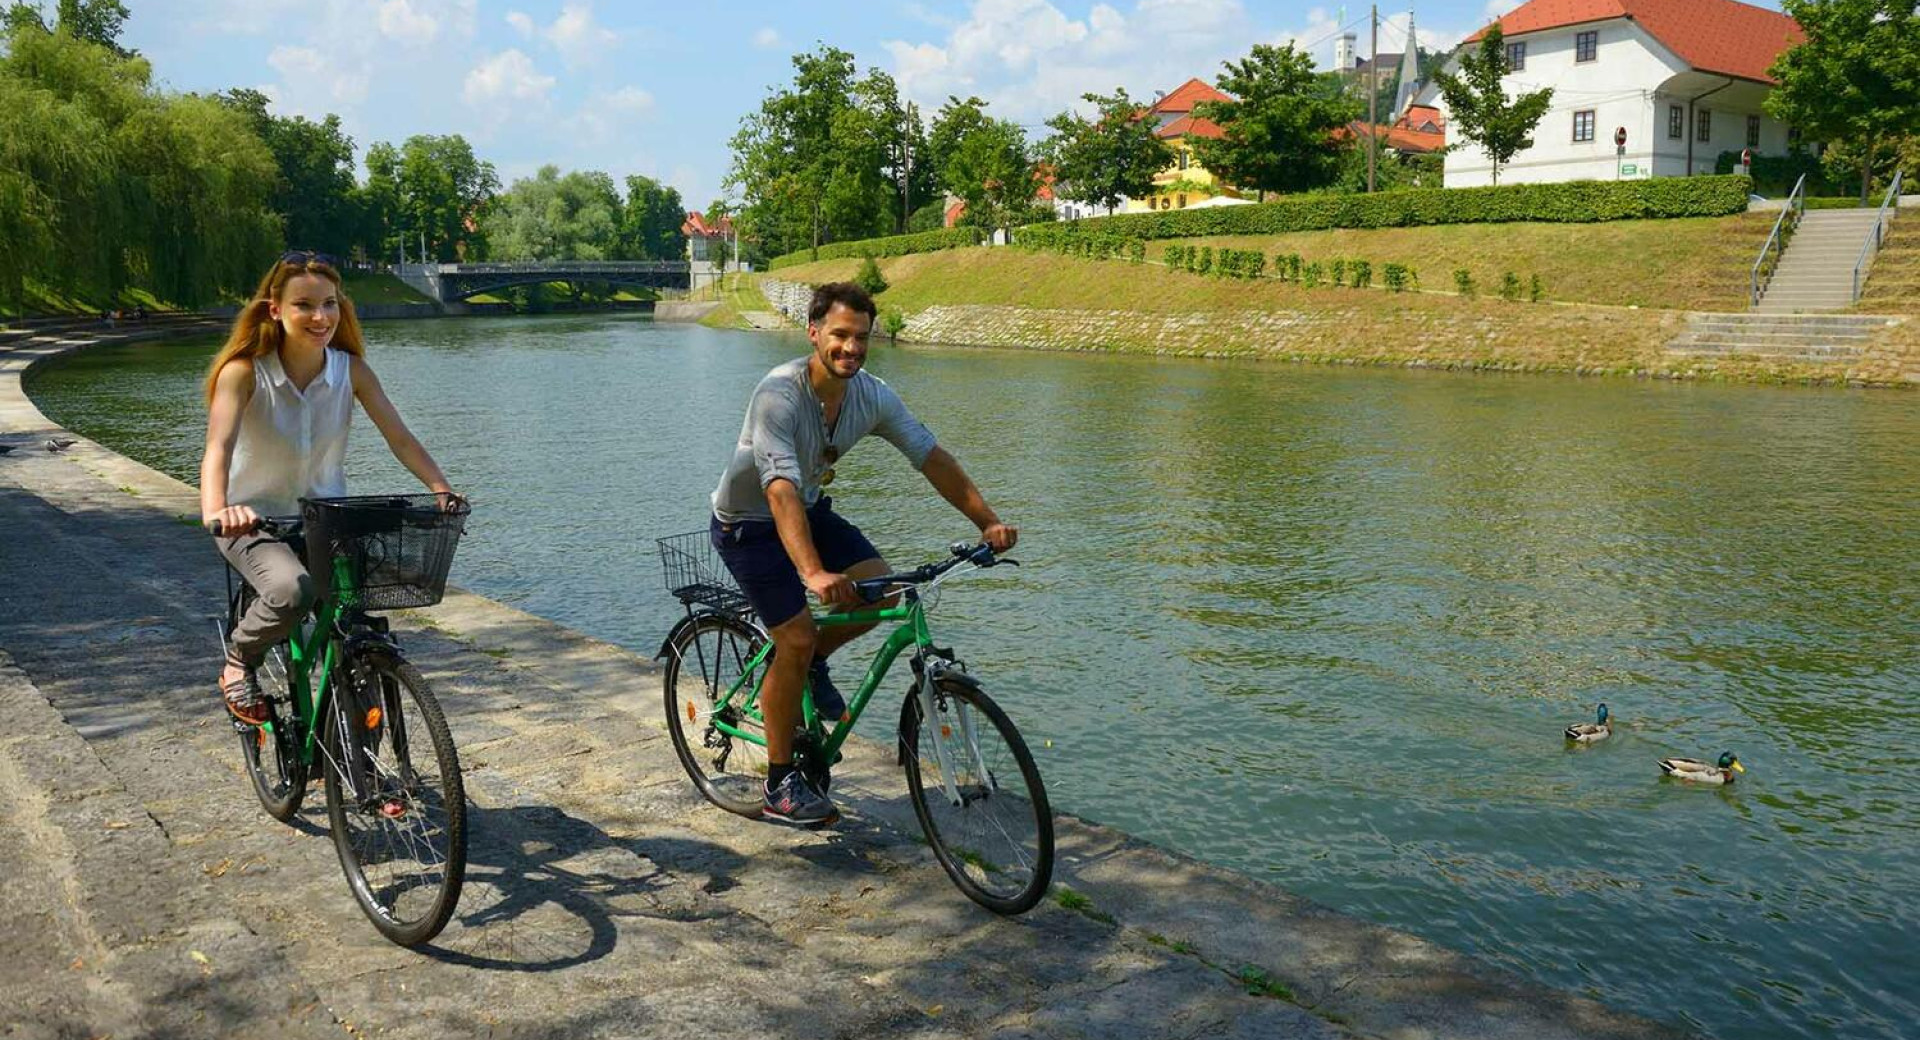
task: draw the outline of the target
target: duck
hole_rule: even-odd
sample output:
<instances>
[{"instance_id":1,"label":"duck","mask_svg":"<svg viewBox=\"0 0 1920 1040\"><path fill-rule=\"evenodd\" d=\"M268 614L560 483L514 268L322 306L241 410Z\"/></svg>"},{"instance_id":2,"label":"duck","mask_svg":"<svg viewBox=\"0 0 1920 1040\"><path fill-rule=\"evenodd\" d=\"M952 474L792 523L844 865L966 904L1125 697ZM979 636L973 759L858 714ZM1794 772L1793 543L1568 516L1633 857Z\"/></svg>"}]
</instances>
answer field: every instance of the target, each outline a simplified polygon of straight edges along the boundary
<instances>
[{"instance_id":1,"label":"duck","mask_svg":"<svg viewBox=\"0 0 1920 1040\"><path fill-rule=\"evenodd\" d=\"M1659 765L1665 775L1673 776L1683 780L1714 785L1732 784L1736 773L1745 773L1744 768L1732 751L1726 751L1713 763L1685 758L1670 758L1660 760Z\"/></svg>"},{"instance_id":2,"label":"duck","mask_svg":"<svg viewBox=\"0 0 1920 1040\"><path fill-rule=\"evenodd\" d=\"M54 437L47 440L44 445L45 449L50 453L57 453L63 451L77 443L73 438Z\"/></svg>"},{"instance_id":3,"label":"duck","mask_svg":"<svg viewBox=\"0 0 1920 1040\"><path fill-rule=\"evenodd\" d=\"M1597 721L1592 723L1581 722L1568 726L1565 731L1566 740L1584 743L1595 742L1606 739L1611 735L1611 726L1609 709L1603 701L1597 707Z\"/></svg>"}]
</instances>

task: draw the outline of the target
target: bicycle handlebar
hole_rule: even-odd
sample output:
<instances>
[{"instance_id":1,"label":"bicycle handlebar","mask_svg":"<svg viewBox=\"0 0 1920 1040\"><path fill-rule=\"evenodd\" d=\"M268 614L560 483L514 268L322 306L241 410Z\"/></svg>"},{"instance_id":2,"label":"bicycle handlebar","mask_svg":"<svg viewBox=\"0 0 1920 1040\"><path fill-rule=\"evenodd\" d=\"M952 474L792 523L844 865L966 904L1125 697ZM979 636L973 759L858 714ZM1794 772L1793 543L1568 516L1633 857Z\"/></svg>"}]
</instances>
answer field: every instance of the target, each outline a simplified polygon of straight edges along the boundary
<instances>
[{"instance_id":1,"label":"bicycle handlebar","mask_svg":"<svg viewBox=\"0 0 1920 1040\"><path fill-rule=\"evenodd\" d=\"M910 571L893 573L873 578L857 580L853 584L863 602L872 603L884 599L894 586L923 584L930 582L963 563L971 563L982 569L1003 564L1019 566L1018 560L996 557L990 546L983 542L970 545L965 542L955 542L950 547L951 558L923 565Z\"/></svg>"},{"instance_id":2,"label":"bicycle handlebar","mask_svg":"<svg viewBox=\"0 0 1920 1040\"><path fill-rule=\"evenodd\" d=\"M304 519L298 516L261 516L255 530L270 537L283 540L297 536L303 531ZM215 520L211 526L211 532L214 537L223 537L223 527L219 520Z\"/></svg>"}]
</instances>

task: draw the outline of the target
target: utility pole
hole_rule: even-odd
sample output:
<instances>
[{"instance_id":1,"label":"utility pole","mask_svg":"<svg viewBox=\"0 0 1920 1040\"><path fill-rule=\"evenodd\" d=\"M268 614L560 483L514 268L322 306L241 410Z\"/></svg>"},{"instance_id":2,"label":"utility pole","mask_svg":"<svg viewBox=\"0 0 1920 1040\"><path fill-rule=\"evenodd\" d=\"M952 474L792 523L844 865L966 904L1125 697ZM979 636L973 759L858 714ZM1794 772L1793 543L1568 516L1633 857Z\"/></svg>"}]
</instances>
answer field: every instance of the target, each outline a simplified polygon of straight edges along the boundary
<instances>
[{"instance_id":1,"label":"utility pole","mask_svg":"<svg viewBox=\"0 0 1920 1040\"><path fill-rule=\"evenodd\" d=\"M1377 3L1370 8L1371 40L1371 55L1367 80L1368 98L1367 159L1367 190L1370 194L1375 190L1377 117L1378 32L1379 24Z\"/></svg>"},{"instance_id":2,"label":"utility pole","mask_svg":"<svg viewBox=\"0 0 1920 1040\"><path fill-rule=\"evenodd\" d=\"M913 211L911 203L912 151L912 135L916 125L914 105L910 100L905 107L905 123L902 136L902 214L899 229L902 233L906 232Z\"/></svg>"}]
</instances>

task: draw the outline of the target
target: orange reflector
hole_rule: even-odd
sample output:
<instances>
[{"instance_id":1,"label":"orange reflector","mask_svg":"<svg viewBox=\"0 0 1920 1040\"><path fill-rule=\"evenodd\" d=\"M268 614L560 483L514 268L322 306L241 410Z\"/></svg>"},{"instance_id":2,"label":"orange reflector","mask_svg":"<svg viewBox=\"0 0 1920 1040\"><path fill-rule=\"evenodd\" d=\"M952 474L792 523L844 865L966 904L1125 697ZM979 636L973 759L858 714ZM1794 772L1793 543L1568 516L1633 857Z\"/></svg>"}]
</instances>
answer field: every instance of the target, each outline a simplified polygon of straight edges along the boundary
<instances>
[{"instance_id":1,"label":"orange reflector","mask_svg":"<svg viewBox=\"0 0 1920 1040\"><path fill-rule=\"evenodd\" d=\"M383 717L383 713L381 707L372 707L367 710L365 717L365 729L372 730L378 727Z\"/></svg>"},{"instance_id":2,"label":"orange reflector","mask_svg":"<svg viewBox=\"0 0 1920 1040\"><path fill-rule=\"evenodd\" d=\"M952 730L950 725L943 724L941 728L941 737L950 739L952 735Z\"/></svg>"},{"instance_id":3,"label":"orange reflector","mask_svg":"<svg viewBox=\"0 0 1920 1040\"><path fill-rule=\"evenodd\" d=\"M696 706L693 701L686 702L686 712L689 722L696 722Z\"/></svg>"}]
</instances>

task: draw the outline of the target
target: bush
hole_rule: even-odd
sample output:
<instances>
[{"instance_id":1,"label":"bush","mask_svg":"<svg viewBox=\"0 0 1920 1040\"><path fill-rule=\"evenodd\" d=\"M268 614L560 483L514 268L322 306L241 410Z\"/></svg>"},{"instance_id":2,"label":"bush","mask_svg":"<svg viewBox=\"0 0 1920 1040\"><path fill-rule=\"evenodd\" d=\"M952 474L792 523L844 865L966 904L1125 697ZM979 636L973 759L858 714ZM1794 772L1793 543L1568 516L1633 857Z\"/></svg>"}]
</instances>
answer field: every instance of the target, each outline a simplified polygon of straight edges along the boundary
<instances>
[{"instance_id":1,"label":"bush","mask_svg":"<svg viewBox=\"0 0 1920 1040\"><path fill-rule=\"evenodd\" d=\"M911 234L821 245L818 250L802 249L773 258L768 265L769 270L824 260L861 256L883 258L962 247L979 245L985 236L980 228L956 227Z\"/></svg>"},{"instance_id":2,"label":"bush","mask_svg":"<svg viewBox=\"0 0 1920 1040\"><path fill-rule=\"evenodd\" d=\"M1370 288L1372 284L1372 266L1368 260L1352 260L1349 265L1351 285L1355 288Z\"/></svg>"},{"instance_id":3,"label":"bush","mask_svg":"<svg viewBox=\"0 0 1920 1040\"><path fill-rule=\"evenodd\" d=\"M1214 251L1212 247L1207 246L1200 249L1197 263L1193 268L1197 273L1204 274L1210 273L1213 267Z\"/></svg>"},{"instance_id":4,"label":"bush","mask_svg":"<svg viewBox=\"0 0 1920 1040\"><path fill-rule=\"evenodd\" d=\"M1345 286L1347 260L1336 258L1328 264L1331 283L1337 287Z\"/></svg>"},{"instance_id":5,"label":"bush","mask_svg":"<svg viewBox=\"0 0 1920 1040\"><path fill-rule=\"evenodd\" d=\"M1301 258L1298 254L1275 254L1275 269L1276 277L1283 281L1297 282L1300 276Z\"/></svg>"},{"instance_id":6,"label":"bush","mask_svg":"<svg viewBox=\"0 0 1920 1040\"><path fill-rule=\"evenodd\" d=\"M1129 261L1136 264L1144 263L1146 254L1146 244L1144 240L1138 239L1130 239L1127 243L1126 251Z\"/></svg>"},{"instance_id":7,"label":"bush","mask_svg":"<svg viewBox=\"0 0 1920 1040\"><path fill-rule=\"evenodd\" d=\"M1542 281L1539 275L1536 273L1531 275L1528 287L1528 298L1530 302L1540 302L1544 297L1544 289Z\"/></svg>"},{"instance_id":8,"label":"bush","mask_svg":"<svg viewBox=\"0 0 1920 1040\"><path fill-rule=\"evenodd\" d=\"M1019 228L1015 241L1037 248L1056 248L1053 241L1098 235L1147 240L1233 235L1273 234L1339 228L1368 228L1513 221L1568 222L1725 215L1745 211L1751 181L1741 175L1620 181L1590 181L1451 189L1420 189L1382 193L1294 196L1263 204L1131 214Z\"/></svg>"},{"instance_id":9,"label":"bush","mask_svg":"<svg viewBox=\"0 0 1920 1040\"><path fill-rule=\"evenodd\" d=\"M876 296L886 291L889 284L885 279L873 257L867 255L853 281L869 293Z\"/></svg>"},{"instance_id":10,"label":"bush","mask_svg":"<svg viewBox=\"0 0 1920 1040\"><path fill-rule=\"evenodd\" d=\"M1170 269L1182 269L1185 265L1185 258L1188 247L1181 245L1170 245L1165 248L1163 256L1163 263Z\"/></svg>"},{"instance_id":11,"label":"bush","mask_svg":"<svg viewBox=\"0 0 1920 1040\"><path fill-rule=\"evenodd\" d=\"M904 328L907 322L903 314L896 310L886 310L881 317L882 330L887 334L890 340L897 340L898 335Z\"/></svg>"},{"instance_id":12,"label":"bush","mask_svg":"<svg viewBox=\"0 0 1920 1040\"><path fill-rule=\"evenodd\" d=\"M1310 288L1318 287L1323 279L1323 272L1320 262L1311 262L1304 265L1301 271L1301 283Z\"/></svg>"},{"instance_id":13,"label":"bush","mask_svg":"<svg viewBox=\"0 0 1920 1040\"><path fill-rule=\"evenodd\" d=\"M1466 268L1458 268L1453 271L1453 278L1456 290L1461 296L1470 297L1475 295L1475 288L1471 274Z\"/></svg>"},{"instance_id":14,"label":"bush","mask_svg":"<svg viewBox=\"0 0 1920 1040\"><path fill-rule=\"evenodd\" d=\"M1522 285L1518 275L1511 271L1507 271L1503 274L1499 292L1500 298L1510 301L1516 301L1520 298L1522 291Z\"/></svg>"},{"instance_id":15,"label":"bush","mask_svg":"<svg viewBox=\"0 0 1920 1040\"><path fill-rule=\"evenodd\" d=\"M1383 267L1383 277L1386 288L1393 292L1403 292L1414 283L1411 269L1405 265L1395 262L1388 262Z\"/></svg>"}]
</instances>

